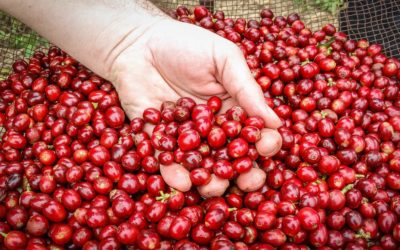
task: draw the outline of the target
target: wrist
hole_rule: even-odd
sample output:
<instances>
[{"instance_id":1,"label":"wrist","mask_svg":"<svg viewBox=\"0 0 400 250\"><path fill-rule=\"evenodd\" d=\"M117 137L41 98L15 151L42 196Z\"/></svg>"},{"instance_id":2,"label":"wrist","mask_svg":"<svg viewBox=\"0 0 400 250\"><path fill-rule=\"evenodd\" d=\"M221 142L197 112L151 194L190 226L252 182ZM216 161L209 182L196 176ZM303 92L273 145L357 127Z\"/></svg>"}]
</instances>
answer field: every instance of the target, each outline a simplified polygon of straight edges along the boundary
<instances>
[{"instance_id":1,"label":"wrist","mask_svg":"<svg viewBox=\"0 0 400 250\"><path fill-rule=\"evenodd\" d=\"M130 44L136 43L135 40L142 36L151 24L167 17L162 11L158 9L147 0L123 1L105 0L101 1L89 0L72 1L68 0L2 0L0 3L0 9L24 22L52 43L58 46L75 58L98 74L109 79L109 71L113 62L120 52Z\"/></svg>"}]
</instances>

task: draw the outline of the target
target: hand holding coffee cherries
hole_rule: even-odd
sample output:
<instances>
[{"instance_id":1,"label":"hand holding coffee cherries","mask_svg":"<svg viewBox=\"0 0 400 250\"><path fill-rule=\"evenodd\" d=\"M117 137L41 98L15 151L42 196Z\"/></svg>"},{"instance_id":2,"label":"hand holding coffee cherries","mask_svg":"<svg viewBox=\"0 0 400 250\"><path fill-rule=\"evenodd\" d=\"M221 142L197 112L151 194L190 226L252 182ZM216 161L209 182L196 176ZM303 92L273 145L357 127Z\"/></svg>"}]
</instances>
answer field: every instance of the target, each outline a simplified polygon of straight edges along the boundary
<instances>
[{"instance_id":1,"label":"hand holding coffee cherries","mask_svg":"<svg viewBox=\"0 0 400 250\"><path fill-rule=\"evenodd\" d=\"M223 100L223 111L239 104L250 115L261 117L266 127L262 129L260 140L257 147L259 154L270 157L280 149L281 137L275 129L281 125L280 119L266 104L261 89L254 79L239 48L232 42L202 28L176 21L162 13L147 1L139 1L125 5L105 1L103 4L90 5L89 1L76 4L66 1L47 1L28 7L28 4L6 1L1 8L23 21L100 75L113 83L117 91L123 108L130 119L141 116L146 108L159 108L164 101L175 101L182 97L189 97L199 104L204 103L212 96L217 96ZM160 165L161 174L169 185L181 191L188 191L192 185L188 169L180 164L173 163L169 166ZM241 186L247 191L253 191L259 188L265 177L265 172L255 169L239 178ZM220 180L213 175L212 180L200 190L204 196L222 195L228 186L228 182ZM87 22L76 22L79 15L92 20ZM208 15L207 9L201 9L197 16ZM41 9L45 5L49 10L43 17L41 14ZM151 133L153 128L146 126L146 131ZM38 21L38 16L48 21ZM23 14L29 9L30 15ZM69 22L71 18L76 21ZM259 180L258 184L253 182Z\"/></svg>"},{"instance_id":2,"label":"hand holding coffee cherries","mask_svg":"<svg viewBox=\"0 0 400 250\"><path fill-rule=\"evenodd\" d=\"M169 20L165 20L156 24L143 36L137 41L139 46L134 45L123 51L115 63L113 71L118 73L114 82L121 101L122 105L130 118L140 117L145 109L149 107L159 108L166 101L177 100L182 97L189 97L199 104L204 103L212 96L219 96L223 101L223 112L231 107L239 105L250 115L260 116L267 128L262 127L261 140L257 148L260 154L266 156L271 156L280 149L281 139L279 133L275 130L280 124L280 120L267 105L264 99L260 88L253 78L247 66L240 49L232 43L206 30L192 25ZM189 172L182 164L172 163L172 165L160 167L161 173L168 184L181 191L188 191L191 187ZM253 170L251 174L247 174L240 179L247 191L253 191L260 188L265 179L265 173L260 170ZM202 188L200 192L205 196L222 195L229 183L213 177L212 181ZM207 132L202 139L207 140ZM185 122L187 117L180 120ZM254 182L258 178L259 182Z\"/></svg>"}]
</instances>

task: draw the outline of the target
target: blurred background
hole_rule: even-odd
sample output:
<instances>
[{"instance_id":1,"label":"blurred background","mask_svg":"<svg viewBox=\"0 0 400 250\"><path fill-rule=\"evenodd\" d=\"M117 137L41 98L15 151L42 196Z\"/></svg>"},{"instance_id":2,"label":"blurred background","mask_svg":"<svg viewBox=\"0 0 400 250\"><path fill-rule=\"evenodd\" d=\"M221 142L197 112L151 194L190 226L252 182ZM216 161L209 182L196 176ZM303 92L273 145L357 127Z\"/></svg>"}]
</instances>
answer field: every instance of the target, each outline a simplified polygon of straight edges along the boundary
<instances>
[{"instance_id":1,"label":"blurred background","mask_svg":"<svg viewBox=\"0 0 400 250\"><path fill-rule=\"evenodd\" d=\"M275 16L286 16L291 13L299 13L306 26L314 31L319 29L324 25L328 23L334 24L339 30L347 33L351 39L367 38L371 43L378 43L383 45L385 53L390 56L399 58L400 52L400 0L152 0L153 3L164 11L168 11L174 9L180 5L184 5L191 9L198 4L204 5L213 11L220 10L225 12L225 16L234 18L259 19L259 12L264 8L270 8L275 14ZM50 45L48 41L38 35L28 27L11 17L0 11L0 80L5 78L9 74L13 60L30 57L35 49L40 48L46 48Z\"/></svg>"}]
</instances>

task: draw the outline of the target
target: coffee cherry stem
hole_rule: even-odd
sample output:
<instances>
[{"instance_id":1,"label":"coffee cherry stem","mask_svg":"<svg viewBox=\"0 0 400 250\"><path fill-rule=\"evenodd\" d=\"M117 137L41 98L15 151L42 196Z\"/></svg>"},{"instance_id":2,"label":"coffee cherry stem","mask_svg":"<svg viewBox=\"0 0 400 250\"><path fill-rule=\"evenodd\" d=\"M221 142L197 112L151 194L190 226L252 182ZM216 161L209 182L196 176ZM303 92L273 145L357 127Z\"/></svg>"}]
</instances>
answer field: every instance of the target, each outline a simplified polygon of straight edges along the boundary
<instances>
[{"instance_id":1,"label":"coffee cherry stem","mask_svg":"<svg viewBox=\"0 0 400 250\"><path fill-rule=\"evenodd\" d=\"M357 174L354 176L358 179L365 178L365 175L361 174Z\"/></svg>"},{"instance_id":2,"label":"coffee cherry stem","mask_svg":"<svg viewBox=\"0 0 400 250\"><path fill-rule=\"evenodd\" d=\"M24 188L21 188L25 191L31 191L31 187L28 180L26 176L24 176L23 179L23 183L22 187Z\"/></svg>"},{"instance_id":3,"label":"coffee cherry stem","mask_svg":"<svg viewBox=\"0 0 400 250\"><path fill-rule=\"evenodd\" d=\"M328 86L331 87L336 85L336 83L335 80L334 82L332 78L328 78Z\"/></svg>"},{"instance_id":4,"label":"coffee cherry stem","mask_svg":"<svg viewBox=\"0 0 400 250\"><path fill-rule=\"evenodd\" d=\"M317 47L319 48L323 47L327 48L331 46L331 44L335 41L335 37L331 37L328 41L324 43L320 43Z\"/></svg>"},{"instance_id":5,"label":"coffee cherry stem","mask_svg":"<svg viewBox=\"0 0 400 250\"><path fill-rule=\"evenodd\" d=\"M371 238L370 233L366 233L362 230L360 230L355 236L356 238L360 238L365 239L367 240Z\"/></svg>"},{"instance_id":6,"label":"coffee cherry stem","mask_svg":"<svg viewBox=\"0 0 400 250\"><path fill-rule=\"evenodd\" d=\"M306 64L310 63L310 60L306 59L308 60L303 61L301 64L301 66L308 65Z\"/></svg>"},{"instance_id":7,"label":"coffee cherry stem","mask_svg":"<svg viewBox=\"0 0 400 250\"><path fill-rule=\"evenodd\" d=\"M157 202L158 201L165 202L171 197L171 194L169 193L165 193L162 191L160 191L160 196L156 197Z\"/></svg>"},{"instance_id":8,"label":"coffee cherry stem","mask_svg":"<svg viewBox=\"0 0 400 250\"><path fill-rule=\"evenodd\" d=\"M230 207L232 208L228 208L228 212L232 212L237 210L237 208L235 207Z\"/></svg>"},{"instance_id":9,"label":"coffee cherry stem","mask_svg":"<svg viewBox=\"0 0 400 250\"><path fill-rule=\"evenodd\" d=\"M362 199L362 203L361 201L362 204L369 203L369 202L368 198L364 197Z\"/></svg>"},{"instance_id":10,"label":"coffee cherry stem","mask_svg":"<svg viewBox=\"0 0 400 250\"><path fill-rule=\"evenodd\" d=\"M344 187L341 191L344 195L345 194L349 191L354 187L354 184L348 184L348 185Z\"/></svg>"}]
</instances>

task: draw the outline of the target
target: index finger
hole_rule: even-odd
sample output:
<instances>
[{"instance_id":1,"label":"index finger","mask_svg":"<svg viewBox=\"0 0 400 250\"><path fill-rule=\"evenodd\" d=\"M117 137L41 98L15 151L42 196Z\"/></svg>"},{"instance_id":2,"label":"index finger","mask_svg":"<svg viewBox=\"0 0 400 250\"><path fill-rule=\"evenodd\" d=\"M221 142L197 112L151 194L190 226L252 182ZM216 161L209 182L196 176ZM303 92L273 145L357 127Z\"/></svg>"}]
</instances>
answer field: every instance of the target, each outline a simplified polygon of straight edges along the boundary
<instances>
[{"instance_id":1,"label":"index finger","mask_svg":"<svg viewBox=\"0 0 400 250\"><path fill-rule=\"evenodd\" d=\"M217 77L220 83L222 83L227 91L246 111L250 115L258 115L263 119L267 127L275 129L282 125L280 118L275 113L266 103L261 88L254 79L239 48L235 45L229 42L230 46L224 46L225 49L214 52L217 71Z\"/></svg>"}]
</instances>

